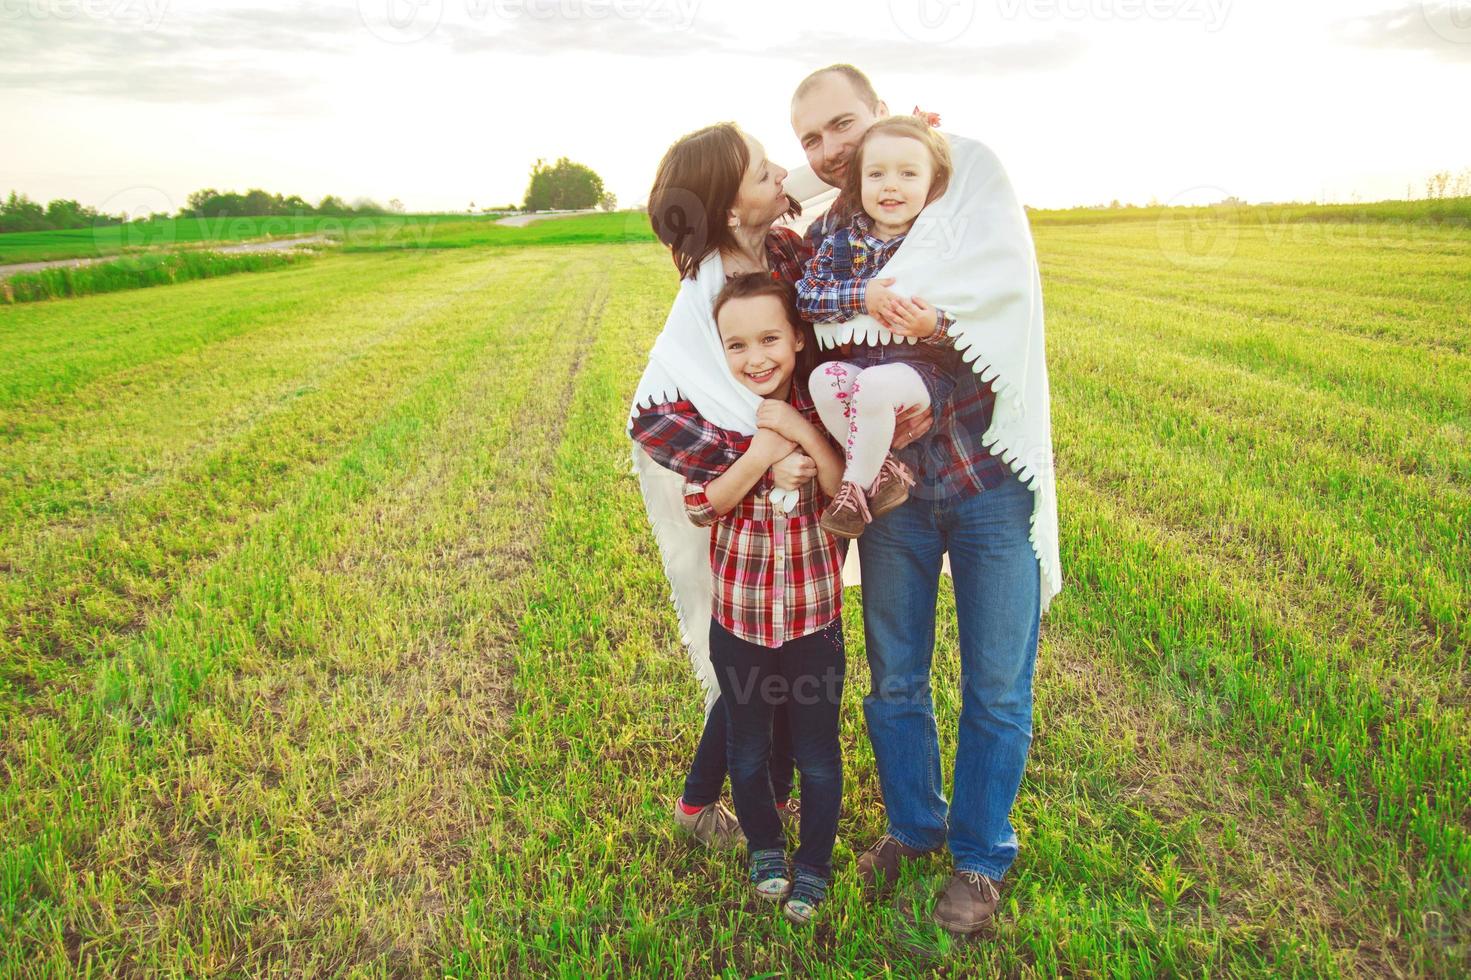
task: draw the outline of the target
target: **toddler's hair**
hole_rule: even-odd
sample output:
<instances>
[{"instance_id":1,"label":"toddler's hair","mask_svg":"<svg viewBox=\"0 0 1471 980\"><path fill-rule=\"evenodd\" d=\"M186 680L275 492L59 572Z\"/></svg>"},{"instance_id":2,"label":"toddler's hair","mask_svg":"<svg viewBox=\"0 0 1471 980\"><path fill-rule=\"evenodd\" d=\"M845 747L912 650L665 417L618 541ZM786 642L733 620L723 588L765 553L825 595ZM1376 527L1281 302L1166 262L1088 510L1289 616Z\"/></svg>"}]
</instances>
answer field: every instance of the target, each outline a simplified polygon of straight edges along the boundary
<instances>
[{"instance_id":1,"label":"toddler's hair","mask_svg":"<svg viewBox=\"0 0 1471 980\"><path fill-rule=\"evenodd\" d=\"M802 320L797 308L795 286L770 274L757 272L738 275L730 279L717 296L713 304L712 315L717 321L722 308L730 301L770 296L777 298L795 334L803 339L804 346L797 354L797 376L805 386L807 376L818 364L816 338L811 325Z\"/></svg>"},{"instance_id":2,"label":"toddler's hair","mask_svg":"<svg viewBox=\"0 0 1471 980\"><path fill-rule=\"evenodd\" d=\"M877 135L902 136L919 140L929 151L934 172L926 203L926 207L943 194L947 187L953 170L953 165L948 143L943 135L915 115L888 116L873 123L865 133L853 152L842 194L860 208L864 153L869 141Z\"/></svg>"}]
</instances>

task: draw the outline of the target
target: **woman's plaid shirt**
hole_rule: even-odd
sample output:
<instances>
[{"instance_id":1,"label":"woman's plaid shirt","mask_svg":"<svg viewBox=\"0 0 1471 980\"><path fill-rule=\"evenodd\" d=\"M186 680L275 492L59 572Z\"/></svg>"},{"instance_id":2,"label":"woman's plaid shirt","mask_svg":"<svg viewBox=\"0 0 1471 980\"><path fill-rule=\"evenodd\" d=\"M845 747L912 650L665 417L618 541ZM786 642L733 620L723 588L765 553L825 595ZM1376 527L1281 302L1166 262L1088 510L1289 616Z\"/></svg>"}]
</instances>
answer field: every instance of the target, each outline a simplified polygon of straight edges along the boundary
<instances>
[{"instance_id":1,"label":"woman's plaid shirt","mask_svg":"<svg viewBox=\"0 0 1471 980\"><path fill-rule=\"evenodd\" d=\"M746 641L771 648L818 631L840 615L844 550L839 540L820 527L819 518L829 500L815 479L804 485L792 513L782 513L771 502L768 495L773 486L769 471L731 511L718 517L705 494L706 480L686 480L685 509L693 524L711 527L710 558L714 589L712 615L723 627ZM822 422L804 385L793 383L790 403L821 431ZM719 429L736 458L745 452L751 438Z\"/></svg>"}]
</instances>

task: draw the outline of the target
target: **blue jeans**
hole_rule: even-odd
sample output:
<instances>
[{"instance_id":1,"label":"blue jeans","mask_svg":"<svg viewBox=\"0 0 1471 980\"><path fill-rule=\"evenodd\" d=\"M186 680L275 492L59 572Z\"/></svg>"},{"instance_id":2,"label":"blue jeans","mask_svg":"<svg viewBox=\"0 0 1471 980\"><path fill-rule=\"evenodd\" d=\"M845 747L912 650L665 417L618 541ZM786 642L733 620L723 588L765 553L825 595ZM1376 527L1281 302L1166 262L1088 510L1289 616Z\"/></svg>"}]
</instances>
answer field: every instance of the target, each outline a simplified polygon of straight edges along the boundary
<instances>
[{"instance_id":1,"label":"blue jeans","mask_svg":"<svg viewBox=\"0 0 1471 980\"><path fill-rule=\"evenodd\" d=\"M1040 620L1039 567L1028 536L1034 495L1015 478L998 487L965 497L931 500L916 496L870 525L858 540L863 583L863 616L873 691L864 700L865 717L876 759L891 835L910 847L930 851L948 843L956 868L1001 879L1017 855L1018 843L1010 817L1031 742L1032 682ZM943 552L949 551L958 623L961 670L961 700L953 804L945 799L930 680Z\"/></svg>"},{"instance_id":2,"label":"blue jeans","mask_svg":"<svg viewBox=\"0 0 1471 980\"><path fill-rule=\"evenodd\" d=\"M685 781L682 799L689 806L704 807L719 800L727 777L728 716L724 699L720 696L708 712L702 734ZM786 711L773 713L771 739L770 777L774 799L783 803L789 799L794 783L794 762L792 754L790 732Z\"/></svg>"},{"instance_id":3,"label":"blue jeans","mask_svg":"<svg viewBox=\"0 0 1471 980\"><path fill-rule=\"evenodd\" d=\"M788 716L793 754L801 779L799 843L792 863L828 880L841 803L842 781L839 717L846 662L840 618L812 634L789 640L778 648L763 647L735 636L712 618L710 628L710 651L729 721L729 768L733 801L749 852L785 848L785 836L775 808L769 771L773 714L785 712Z\"/></svg>"}]
</instances>

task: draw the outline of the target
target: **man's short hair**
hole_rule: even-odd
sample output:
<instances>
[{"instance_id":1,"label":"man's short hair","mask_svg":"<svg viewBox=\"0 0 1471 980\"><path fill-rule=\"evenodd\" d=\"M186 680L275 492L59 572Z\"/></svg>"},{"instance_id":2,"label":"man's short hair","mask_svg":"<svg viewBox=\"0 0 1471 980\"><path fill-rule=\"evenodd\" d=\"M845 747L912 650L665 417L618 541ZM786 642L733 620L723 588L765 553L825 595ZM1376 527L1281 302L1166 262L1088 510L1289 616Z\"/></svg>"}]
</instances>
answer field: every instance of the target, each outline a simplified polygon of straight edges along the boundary
<instances>
[{"instance_id":1,"label":"man's short hair","mask_svg":"<svg viewBox=\"0 0 1471 980\"><path fill-rule=\"evenodd\" d=\"M839 63L814 71L799 83L793 95L793 103L801 98L813 88L823 76L835 73L847 78L857 96L872 112L877 113L879 99L873 85L864 73L851 64Z\"/></svg>"}]
</instances>

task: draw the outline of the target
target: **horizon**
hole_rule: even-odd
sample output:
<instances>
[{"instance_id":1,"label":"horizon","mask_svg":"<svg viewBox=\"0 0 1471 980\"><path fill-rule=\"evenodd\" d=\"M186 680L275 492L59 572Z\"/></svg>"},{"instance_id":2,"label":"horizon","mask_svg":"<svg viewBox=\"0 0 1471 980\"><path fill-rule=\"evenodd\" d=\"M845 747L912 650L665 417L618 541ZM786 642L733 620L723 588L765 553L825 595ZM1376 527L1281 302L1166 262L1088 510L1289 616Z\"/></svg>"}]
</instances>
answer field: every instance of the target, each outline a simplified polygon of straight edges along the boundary
<instances>
[{"instance_id":1,"label":"horizon","mask_svg":"<svg viewBox=\"0 0 1471 980\"><path fill-rule=\"evenodd\" d=\"M1423 198L1430 175L1471 168L1471 142L1448 122L1438 92L1464 91L1471 77L1471 6L1460 0L1411 4L1361 0L1325 12L1227 0L893 0L856 11L827 2L783 20L772 2L744 6L738 17L699 0L373 0L325 5L258 3L222 8L167 0L0 0L0 34L19 55L0 74L11 131L2 187L41 202L65 198L105 212L179 211L189 194L205 188L403 202L407 213L460 213L522 202L532 162L566 156L595 170L626 211L644 200L659 156L682 133L729 118L764 143L770 157L791 170L805 163L786 116L791 89L811 70L844 60L864 69L894 114L918 105L941 114L944 129L982 139L1000 154L1024 203L1036 209L1211 203L1230 196L1246 203L1352 203ZM536 95L477 113L478 93L531 88ZM1025 99L1001 98L1025 85ZM644 97L649 111L626 111Z\"/></svg>"}]
</instances>

